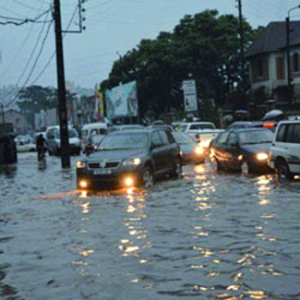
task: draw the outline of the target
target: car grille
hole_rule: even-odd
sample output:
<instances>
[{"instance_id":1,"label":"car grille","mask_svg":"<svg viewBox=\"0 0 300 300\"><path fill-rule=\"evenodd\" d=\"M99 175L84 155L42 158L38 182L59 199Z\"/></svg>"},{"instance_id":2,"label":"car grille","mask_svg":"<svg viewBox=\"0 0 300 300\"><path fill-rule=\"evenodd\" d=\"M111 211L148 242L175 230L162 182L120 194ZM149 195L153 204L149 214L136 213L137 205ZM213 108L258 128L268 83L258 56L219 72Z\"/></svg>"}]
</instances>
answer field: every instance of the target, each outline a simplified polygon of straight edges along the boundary
<instances>
[{"instance_id":1,"label":"car grille","mask_svg":"<svg viewBox=\"0 0 300 300\"><path fill-rule=\"evenodd\" d=\"M114 168L118 167L118 166L120 162L106 162L104 169L105 168ZM96 169L103 168L100 163L89 163L88 166L91 169Z\"/></svg>"}]
</instances>

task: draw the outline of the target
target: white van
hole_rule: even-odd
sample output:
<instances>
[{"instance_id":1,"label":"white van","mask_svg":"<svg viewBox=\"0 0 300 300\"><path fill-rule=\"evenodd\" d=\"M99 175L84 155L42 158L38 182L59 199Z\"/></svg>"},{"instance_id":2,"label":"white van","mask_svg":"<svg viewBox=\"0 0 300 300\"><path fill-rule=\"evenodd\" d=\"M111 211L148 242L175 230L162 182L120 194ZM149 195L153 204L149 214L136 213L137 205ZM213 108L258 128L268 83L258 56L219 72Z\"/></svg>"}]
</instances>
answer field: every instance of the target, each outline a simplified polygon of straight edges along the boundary
<instances>
[{"instance_id":1,"label":"white van","mask_svg":"<svg viewBox=\"0 0 300 300\"><path fill-rule=\"evenodd\" d=\"M293 179L295 175L300 175L300 120L296 119L292 121L282 121L278 124L270 151L270 159L269 163L277 172L279 180L286 180Z\"/></svg>"},{"instance_id":2,"label":"white van","mask_svg":"<svg viewBox=\"0 0 300 300\"><path fill-rule=\"evenodd\" d=\"M96 122L98 123L93 123L87 124L82 127L82 140L83 144L86 144L91 136L98 135L103 136L107 134L107 124L102 122Z\"/></svg>"},{"instance_id":3,"label":"white van","mask_svg":"<svg viewBox=\"0 0 300 300\"><path fill-rule=\"evenodd\" d=\"M60 128L59 126L51 126L47 128L46 134L47 146L49 155L60 155L61 149ZM68 126L69 144L69 148L70 154L80 155L81 149L80 141L79 136L76 130L76 129L71 126Z\"/></svg>"}]
</instances>

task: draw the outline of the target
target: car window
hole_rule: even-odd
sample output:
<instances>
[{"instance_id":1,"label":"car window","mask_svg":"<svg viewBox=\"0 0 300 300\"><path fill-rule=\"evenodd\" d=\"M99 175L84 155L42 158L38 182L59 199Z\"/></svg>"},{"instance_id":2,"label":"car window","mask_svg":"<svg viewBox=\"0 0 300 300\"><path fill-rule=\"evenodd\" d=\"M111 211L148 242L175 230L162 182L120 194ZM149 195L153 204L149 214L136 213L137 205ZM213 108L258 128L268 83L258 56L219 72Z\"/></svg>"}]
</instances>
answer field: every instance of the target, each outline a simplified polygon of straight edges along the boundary
<instances>
[{"instance_id":1,"label":"car window","mask_svg":"<svg viewBox=\"0 0 300 300\"><path fill-rule=\"evenodd\" d=\"M116 134L110 134L104 137L100 143L99 148L99 149L103 151L110 150L122 150L141 149L145 149L148 144L148 134L144 133L120 133Z\"/></svg>"},{"instance_id":2,"label":"car window","mask_svg":"<svg viewBox=\"0 0 300 300\"><path fill-rule=\"evenodd\" d=\"M215 129L213 128L215 127L210 124L194 124L190 126L190 130L196 130L211 129Z\"/></svg>"},{"instance_id":3,"label":"car window","mask_svg":"<svg viewBox=\"0 0 300 300\"><path fill-rule=\"evenodd\" d=\"M280 142L284 142L285 140L285 134L287 126L288 125L284 124L283 125L282 124L278 130L276 138L276 141Z\"/></svg>"},{"instance_id":4,"label":"car window","mask_svg":"<svg viewBox=\"0 0 300 300\"><path fill-rule=\"evenodd\" d=\"M288 124L290 125L287 125L286 135L285 140L286 142L291 143L293 142L293 132L294 128L293 124Z\"/></svg>"},{"instance_id":5,"label":"car window","mask_svg":"<svg viewBox=\"0 0 300 300\"><path fill-rule=\"evenodd\" d=\"M186 131L187 127L187 125L180 125L180 130L184 132Z\"/></svg>"},{"instance_id":6,"label":"car window","mask_svg":"<svg viewBox=\"0 0 300 300\"><path fill-rule=\"evenodd\" d=\"M151 139L151 144L156 146L161 145L162 145L162 141L160 137L160 136L156 130L155 132L153 132Z\"/></svg>"},{"instance_id":7,"label":"car window","mask_svg":"<svg viewBox=\"0 0 300 300\"><path fill-rule=\"evenodd\" d=\"M236 145L238 143L238 139L235 133L231 133L228 138L227 143L229 145Z\"/></svg>"},{"instance_id":8,"label":"car window","mask_svg":"<svg viewBox=\"0 0 300 300\"><path fill-rule=\"evenodd\" d=\"M296 124L294 125L294 129L293 142L296 143L300 143L300 124Z\"/></svg>"},{"instance_id":9,"label":"car window","mask_svg":"<svg viewBox=\"0 0 300 300\"><path fill-rule=\"evenodd\" d=\"M166 145L170 144L166 131L160 131L159 133L163 142L164 145Z\"/></svg>"},{"instance_id":10,"label":"car window","mask_svg":"<svg viewBox=\"0 0 300 300\"><path fill-rule=\"evenodd\" d=\"M175 139L171 133L172 132L166 132L168 139L170 144L176 143Z\"/></svg>"},{"instance_id":11,"label":"car window","mask_svg":"<svg viewBox=\"0 0 300 300\"><path fill-rule=\"evenodd\" d=\"M225 132L221 134L220 135L218 138L217 142L223 144L225 143L229 134L228 132Z\"/></svg>"},{"instance_id":12,"label":"car window","mask_svg":"<svg viewBox=\"0 0 300 300\"><path fill-rule=\"evenodd\" d=\"M92 129L90 133L90 135L97 135L98 134L98 130L96 129Z\"/></svg>"},{"instance_id":13,"label":"car window","mask_svg":"<svg viewBox=\"0 0 300 300\"><path fill-rule=\"evenodd\" d=\"M270 131L266 129L264 130L257 130L241 132L240 131L239 136L240 144L256 144L267 143L271 143L273 138L273 133Z\"/></svg>"}]
</instances>

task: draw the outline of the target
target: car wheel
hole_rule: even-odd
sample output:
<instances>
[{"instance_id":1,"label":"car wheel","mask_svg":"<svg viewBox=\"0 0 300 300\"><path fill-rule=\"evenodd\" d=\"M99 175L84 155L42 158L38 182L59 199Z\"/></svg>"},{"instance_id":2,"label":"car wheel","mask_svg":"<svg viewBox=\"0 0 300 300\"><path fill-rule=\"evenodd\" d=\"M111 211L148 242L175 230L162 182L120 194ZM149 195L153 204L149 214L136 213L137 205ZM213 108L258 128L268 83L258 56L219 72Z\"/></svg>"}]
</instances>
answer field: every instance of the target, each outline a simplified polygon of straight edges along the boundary
<instances>
[{"instance_id":1,"label":"car wheel","mask_svg":"<svg viewBox=\"0 0 300 300\"><path fill-rule=\"evenodd\" d=\"M222 164L216 159L215 158L216 166L217 171L222 171L224 169Z\"/></svg>"},{"instance_id":2,"label":"car wheel","mask_svg":"<svg viewBox=\"0 0 300 300\"><path fill-rule=\"evenodd\" d=\"M181 163L180 159L176 159L176 160L174 164L174 168L172 174L172 175L174 178L178 178L178 179L182 177L182 161Z\"/></svg>"},{"instance_id":3,"label":"car wheel","mask_svg":"<svg viewBox=\"0 0 300 300\"><path fill-rule=\"evenodd\" d=\"M276 171L278 179L281 182L285 182L291 180L292 180L293 177L290 172L287 164L283 162L279 162L276 167Z\"/></svg>"},{"instance_id":4,"label":"car wheel","mask_svg":"<svg viewBox=\"0 0 300 300\"><path fill-rule=\"evenodd\" d=\"M149 167L145 167L142 173L141 180L142 178L142 185L146 188L152 187L154 185L154 181L153 172L151 168Z\"/></svg>"}]
</instances>

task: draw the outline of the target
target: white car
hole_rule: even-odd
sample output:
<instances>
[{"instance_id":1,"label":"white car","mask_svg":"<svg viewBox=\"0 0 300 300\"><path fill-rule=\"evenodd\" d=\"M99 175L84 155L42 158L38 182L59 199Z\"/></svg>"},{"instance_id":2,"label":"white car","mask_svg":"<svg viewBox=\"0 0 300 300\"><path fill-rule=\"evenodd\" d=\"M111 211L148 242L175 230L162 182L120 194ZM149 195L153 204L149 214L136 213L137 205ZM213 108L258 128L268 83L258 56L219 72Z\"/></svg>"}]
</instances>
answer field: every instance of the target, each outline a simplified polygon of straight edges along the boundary
<instances>
[{"instance_id":1,"label":"white car","mask_svg":"<svg viewBox=\"0 0 300 300\"><path fill-rule=\"evenodd\" d=\"M210 122L191 122L189 123L182 123L179 125L182 132L188 133L189 131L193 131L198 130L196 131L209 130L216 129L214 123Z\"/></svg>"},{"instance_id":2,"label":"white car","mask_svg":"<svg viewBox=\"0 0 300 300\"><path fill-rule=\"evenodd\" d=\"M281 121L278 125L275 133L273 142L270 150L270 154L269 165L276 170L279 180L289 180L293 179L295 175L300 175L300 117L298 120L288 121Z\"/></svg>"},{"instance_id":3,"label":"white car","mask_svg":"<svg viewBox=\"0 0 300 300\"><path fill-rule=\"evenodd\" d=\"M17 152L32 152L36 151L36 145L33 140L29 135L19 135L14 139L16 144Z\"/></svg>"}]
</instances>

